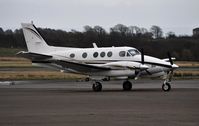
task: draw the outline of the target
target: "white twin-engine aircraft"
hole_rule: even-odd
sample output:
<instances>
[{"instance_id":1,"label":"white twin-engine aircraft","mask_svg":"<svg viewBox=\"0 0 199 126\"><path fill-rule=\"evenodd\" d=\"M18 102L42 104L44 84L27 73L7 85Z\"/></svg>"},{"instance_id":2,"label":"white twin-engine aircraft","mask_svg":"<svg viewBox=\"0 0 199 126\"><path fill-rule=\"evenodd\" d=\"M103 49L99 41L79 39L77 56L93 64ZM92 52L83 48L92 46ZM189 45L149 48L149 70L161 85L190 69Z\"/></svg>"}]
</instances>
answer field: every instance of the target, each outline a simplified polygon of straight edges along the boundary
<instances>
[{"instance_id":1,"label":"white twin-engine aircraft","mask_svg":"<svg viewBox=\"0 0 199 126\"><path fill-rule=\"evenodd\" d=\"M173 64L173 60L176 58L172 58L168 52L168 59L160 59L153 57L144 55L143 50L140 53L136 48L130 47L101 47L99 49L95 43L93 43L94 48L81 48L59 47L49 46L42 37L36 27L31 23L22 23L23 32L24 34L26 43L28 48L28 52L20 51L18 55L32 60L33 65L35 65L49 68L53 68L62 72L69 72L87 75L88 76L87 80L92 80L93 83L92 88L95 91L102 91L102 86L101 81L110 80L111 78L124 80L123 85L123 90L127 90L127 91L132 89L132 83L128 80L133 79L137 80L140 77L164 77L165 81L163 82L162 89L164 91L168 91L172 88L170 84L174 68L175 69L179 67L175 64Z\"/></svg>"}]
</instances>

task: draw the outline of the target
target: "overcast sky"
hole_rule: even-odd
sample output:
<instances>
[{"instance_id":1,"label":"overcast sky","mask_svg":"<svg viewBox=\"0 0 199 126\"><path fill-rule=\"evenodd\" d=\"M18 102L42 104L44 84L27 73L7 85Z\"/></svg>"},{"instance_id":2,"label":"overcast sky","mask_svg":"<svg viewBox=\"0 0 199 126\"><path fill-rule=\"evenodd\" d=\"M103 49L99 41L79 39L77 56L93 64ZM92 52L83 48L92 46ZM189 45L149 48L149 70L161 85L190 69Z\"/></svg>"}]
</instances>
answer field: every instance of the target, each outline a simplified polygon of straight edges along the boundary
<instances>
[{"instance_id":1,"label":"overcast sky","mask_svg":"<svg viewBox=\"0 0 199 126\"><path fill-rule=\"evenodd\" d=\"M161 27L165 33L169 31L172 31L179 35L183 34L192 35L192 29L199 26L199 0L0 0L0 26L4 29L11 29L20 28L20 22L31 22L32 19L37 27L60 29L67 30L75 29L81 31L83 30L83 26L88 25L92 26L99 25L103 27L107 30L111 27L119 23L129 26L131 25L133 26L144 27L148 29L153 25L157 25Z\"/></svg>"}]
</instances>

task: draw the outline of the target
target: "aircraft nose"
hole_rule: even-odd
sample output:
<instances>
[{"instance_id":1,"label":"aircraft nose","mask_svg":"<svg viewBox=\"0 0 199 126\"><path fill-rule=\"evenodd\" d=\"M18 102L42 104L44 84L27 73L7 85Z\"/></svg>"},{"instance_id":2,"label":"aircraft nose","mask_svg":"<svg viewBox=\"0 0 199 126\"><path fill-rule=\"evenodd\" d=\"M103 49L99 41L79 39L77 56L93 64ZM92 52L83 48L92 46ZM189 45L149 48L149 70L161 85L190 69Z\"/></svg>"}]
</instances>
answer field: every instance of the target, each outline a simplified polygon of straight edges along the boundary
<instances>
[{"instance_id":1,"label":"aircraft nose","mask_svg":"<svg viewBox=\"0 0 199 126\"><path fill-rule=\"evenodd\" d=\"M140 69L148 69L149 67L147 65L141 64L140 67Z\"/></svg>"},{"instance_id":2,"label":"aircraft nose","mask_svg":"<svg viewBox=\"0 0 199 126\"><path fill-rule=\"evenodd\" d=\"M174 64L173 63L172 68L174 68L175 69L179 67L178 65Z\"/></svg>"}]
</instances>

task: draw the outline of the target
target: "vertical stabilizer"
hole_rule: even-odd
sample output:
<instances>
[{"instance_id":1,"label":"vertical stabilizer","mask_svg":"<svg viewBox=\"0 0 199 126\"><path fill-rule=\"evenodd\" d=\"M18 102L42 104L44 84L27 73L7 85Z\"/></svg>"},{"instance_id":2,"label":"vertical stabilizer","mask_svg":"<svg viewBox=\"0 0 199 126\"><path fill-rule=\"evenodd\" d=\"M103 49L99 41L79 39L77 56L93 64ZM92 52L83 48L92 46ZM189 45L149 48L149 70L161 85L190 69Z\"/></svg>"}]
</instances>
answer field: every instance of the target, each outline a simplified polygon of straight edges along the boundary
<instances>
[{"instance_id":1,"label":"vertical stabilizer","mask_svg":"<svg viewBox=\"0 0 199 126\"><path fill-rule=\"evenodd\" d=\"M22 23L22 25L21 23L25 39L28 49L29 52L40 53L47 53L49 50L50 46L48 45L47 44L40 34L39 33L39 32L36 27L35 27L33 23Z\"/></svg>"}]
</instances>

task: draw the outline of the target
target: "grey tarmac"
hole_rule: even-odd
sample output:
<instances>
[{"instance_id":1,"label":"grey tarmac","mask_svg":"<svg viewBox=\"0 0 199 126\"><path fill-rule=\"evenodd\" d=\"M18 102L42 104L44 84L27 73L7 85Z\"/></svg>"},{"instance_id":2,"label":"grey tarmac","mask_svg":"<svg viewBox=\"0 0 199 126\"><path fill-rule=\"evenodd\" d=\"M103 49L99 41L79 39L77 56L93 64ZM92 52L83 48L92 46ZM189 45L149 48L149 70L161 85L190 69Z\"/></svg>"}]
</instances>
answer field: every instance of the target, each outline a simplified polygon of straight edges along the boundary
<instances>
[{"instance_id":1,"label":"grey tarmac","mask_svg":"<svg viewBox=\"0 0 199 126\"><path fill-rule=\"evenodd\" d=\"M92 82L81 82L53 80L37 80L35 81L15 81L15 85L0 85L0 126L75 126L134 126L185 126L199 126L199 80L174 80L172 83L172 90L169 92L164 92L161 90L162 80L139 80L135 82L133 80L133 87L132 91L122 91L122 81L115 81L103 82L103 92L94 92L91 90Z\"/></svg>"}]
</instances>

